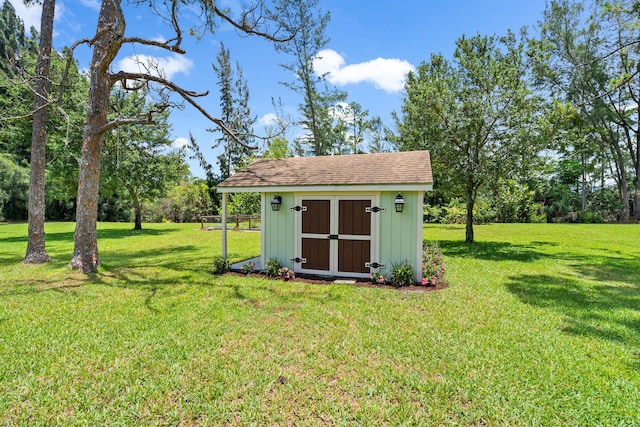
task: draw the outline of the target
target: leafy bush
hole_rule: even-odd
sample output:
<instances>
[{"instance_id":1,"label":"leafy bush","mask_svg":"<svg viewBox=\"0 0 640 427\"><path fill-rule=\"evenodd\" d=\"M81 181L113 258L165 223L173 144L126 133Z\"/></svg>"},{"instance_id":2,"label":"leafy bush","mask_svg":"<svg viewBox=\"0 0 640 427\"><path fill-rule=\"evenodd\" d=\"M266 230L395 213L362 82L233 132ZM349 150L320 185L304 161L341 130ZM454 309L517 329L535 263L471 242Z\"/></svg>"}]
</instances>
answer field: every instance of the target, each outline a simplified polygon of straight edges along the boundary
<instances>
[{"instance_id":1,"label":"leafy bush","mask_svg":"<svg viewBox=\"0 0 640 427\"><path fill-rule=\"evenodd\" d=\"M442 218L442 223L451 224L464 224L466 221L466 208L464 203L458 198L453 198L447 205L442 208L444 214Z\"/></svg>"},{"instance_id":2,"label":"leafy bush","mask_svg":"<svg viewBox=\"0 0 640 427\"><path fill-rule=\"evenodd\" d=\"M277 277L278 275L279 270L283 267L281 261L276 258L271 258L267 261L266 265L266 269L265 270L268 277Z\"/></svg>"},{"instance_id":3,"label":"leafy bush","mask_svg":"<svg viewBox=\"0 0 640 427\"><path fill-rule=\"evenodd\" d=\"M278 277L284 280L287 280L295 278L295 272L291 269L287 267L282 267L278 270L277 275Z\"/></svg>"},{"instance_id":4,"label":"leafy bush","mask_svg":"<svg viewBox=\"0 0 640 427\"><path fill-rule=\"evenodd\" d=\"M580 211L578 214L578 221L581 223L603 223L604 221L603 217L599 214L599 213L588 210L584 211Z\"/></svg>"},{"instance_id":5,"label":"leafy bush","mask_svg":"<svg viewBox=\"0 0 640 427\"><path fill-rule=\"evenodd\" d=\"M485 224L490 222L495 221L498 215L496 209L492 207L488 201L483 197L478 197L474 206L473 217L474 223L479 224ZM465 222L466 220L466 214L465 215ZM466 206L464 211L466 212Z\"/></svg>"},{"instance_id":6,"label":"leafy bush","mask_svg":"<svg viewBox=\"0 0 640 427\"><path fill-rule=\"evenodd\" d=\"M413 284L414 271L411 265L405 261L399 264L392 264L391 277L391 281L393 285L397 287L408 286Z\"/></svg>"},{"instance_id":7,"label":"leafy bush","mask_svg":"<svg viewBox=\"0 0 640 427\"><path fill-rule=\"evenodd\" d=\"M499 222L512 223L527 223L532 222L532 217L536 214L537 206L534 200L535 191L531 190L527 184L523 184L514 179L507 179L501 178L496 182L494 203L497 210L497 218Z\"/></svg>"},{"instance_id":8,"label":"leafy bush","mask_svg":"<svg viewBox=\"0 0 640 427\"><path fill-rule=\"evenodd\" d=\"M423 209L423 222L428 223L441 223L443 219L443 209L440 205L433 206L429 204L424 204Z\"/></svg>"},{"instance_id":9,"label":"leafy bush","mask_svg":"<svg viewBox=\"0 0 640 427\"><path fill-rule=\"evenodd\" d=\"M445 265L441 250L437 242L425 242L423 245L422 260L422 279L421 283L424 285L434 286L444 281Z\"/></svg>"},{"instance_id":10,"label":"leafy bush","mask_svg":"<svg viewBox=\"0 0 640 427\"><path fill-rule=\"evenodd\" d=\"M255 263L253 262L248 262L244 264L243 264L241 268L242 273L246 274L247 275L252 273L255 269Z\"/></svg>"},{"instance_id":11,"label":"leafy bush","mask_svg":"<svg viewBox=\"0 0 640 427\"><path fill-rule=\"evenodd\" d=\"M371 283L378 284L385 284L386 282L386 276L378 270L376 269L369 276Z\"/></svg>"},{"instance_id":12,"label":"leafy bush","mask_svg":"<svg viewBox=\"0 0 640 427\"><path fill-rule=\"evenodd\" d=\"M221 256L215 256L213 259L213 264L212 273L215 274L223 274L229 271L230 269L230 264L228 258Z\"/></svg>"},{"instance_id":13,"label":"leafy bush","mask_svg":"<svg viewBox=\"0 0 640 427\"><path fill-rule=\"evenodd\" d=\"M260 215L260 193L252 192L248 192L246 193L236 193L231 198L228 205L228 213L231 215Z\"/></svg>"}]
</instances>

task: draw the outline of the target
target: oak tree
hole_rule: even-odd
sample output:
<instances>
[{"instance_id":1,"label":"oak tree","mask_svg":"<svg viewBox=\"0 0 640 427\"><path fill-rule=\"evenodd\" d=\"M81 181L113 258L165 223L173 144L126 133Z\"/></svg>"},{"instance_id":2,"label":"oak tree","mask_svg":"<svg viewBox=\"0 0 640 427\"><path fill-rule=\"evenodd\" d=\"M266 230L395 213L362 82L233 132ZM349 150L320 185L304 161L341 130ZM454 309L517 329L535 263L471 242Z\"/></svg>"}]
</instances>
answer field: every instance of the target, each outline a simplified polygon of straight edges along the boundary
<instances>
[{"instance_id":1,"label":"oak tree","mask_svg":"<svg viewBox=\"0 0 640 427\"><path fill-rule=\"evenodd\" d=\"M428 149L433 157L434 173L453 185L466 197L466 242L474 242L473 211L479 189L490 180L510 176L537 155L535 139L535 98L527 87L526 77L528 63L523 44L512 32L503 37L477 35L471 38L463 37L457 40L452 63L437 53L419 66L416 73L409 73L405 87L406 93L399 123L399 148L403 150Z\"/></svg>"},{"instance_id":2,"label":"oak tree","mask_svg":"<svg viewBox=\"0 0 640 427\"><path fill-rule=\"evenodd\" d=\"M182 44L184 35L181 20L181 8L199 9L202 28L213 31L221 21L244 33L257 35L273 40L290 40L297 30L289 32L278 27L277 17L266 8L262 0L257 0L237 13L219 8L217 2L209 0L198 1L194 0L140 3L162 17L174 35L167 40L148 39L127 35L126 17L122 7L122 0L102 0L95 35L90 39L81 41L73 47L86 42L93 50L89 73L90 84L88 97L87 118L84 134L79 177L73 257L70 263L71 267L88 273L96 271L99 264L96 227L100 176L100 160L102 147L106 133L122 125L139 124L153 124L153 114L142 117L120 118L108 122L107 115L111 90L116 82L120 82L125 90L136 90L151 85L161 88L160 95L166 95L158 101L158 111L169 106L168 92L178 95L185 102L197 110L206 118L233 136L233 131L227 127L224 121L211 115L197 101L197 97L206 94L184 89L158 72L138 72L112 71L114 60L123 46L132 44L156 47L177 54L185 54ZM237 144L244 144L240 139L234 138Z\"/></svg>"}]
</instances>

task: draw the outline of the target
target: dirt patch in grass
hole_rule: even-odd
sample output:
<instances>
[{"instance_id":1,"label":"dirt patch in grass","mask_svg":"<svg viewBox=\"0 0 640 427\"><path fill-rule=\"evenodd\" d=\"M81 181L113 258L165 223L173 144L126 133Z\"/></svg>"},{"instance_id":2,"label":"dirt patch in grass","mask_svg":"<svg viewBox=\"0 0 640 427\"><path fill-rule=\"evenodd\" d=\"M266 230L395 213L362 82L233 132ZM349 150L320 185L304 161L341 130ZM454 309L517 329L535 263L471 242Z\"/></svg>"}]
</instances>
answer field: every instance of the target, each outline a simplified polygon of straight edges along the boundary
<instances>
[{"instance_id":1,"label":"dirt patch in grass","mask_svg":"<svg viewBox=\"0 0 640 427\"><path fill-rule=\"evenodd\" d=\"M446 283L439 283L435 286L429 286L415 285L400 287L399 288L388 284L383 285L371 283L370 281L363 279L355 279L351 278L350 280L355 280L354 286L363 287L394 289L403 292L430 292L444 289L450 286ZM317 276L304 274L297 274L295 278L287 280L290 282L311 283L309 284L326 285L333 284L337 278L325 278L321 276ZM268 277L265 274L257 273L246 274L238 272L228 272L227 275L254 277L264 279ZM269 278L269 280L282 280L275 278Z\"/></svg>"}]
</instances>

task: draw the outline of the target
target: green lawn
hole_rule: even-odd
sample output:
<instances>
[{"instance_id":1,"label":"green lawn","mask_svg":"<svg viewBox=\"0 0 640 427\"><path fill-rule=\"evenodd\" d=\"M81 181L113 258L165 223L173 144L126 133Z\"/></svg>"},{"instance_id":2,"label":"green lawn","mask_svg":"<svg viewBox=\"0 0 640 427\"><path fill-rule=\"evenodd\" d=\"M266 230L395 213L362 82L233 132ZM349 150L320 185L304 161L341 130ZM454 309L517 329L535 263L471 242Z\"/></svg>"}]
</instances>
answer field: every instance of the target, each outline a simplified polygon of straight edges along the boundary
<instances>
[{"instance_id":1,"label":"green lawn","mask_svg":"<svg viewBox=\"0 0 640 427\"><path fill-rule=\"evenodd\" d=\"M421 294L346 285L311 285L232 276L216 277L208 274L212 257L221 252L220 233L199 231L199 224L144 224L145 230L136 233L130 224L99 224L100 273L88 277L66 268L72 252L73 224L53 222L46 227L48 251L55 261L43 266L22 266L26 245L26 224L0 224L0 425L506 425L640 425L640 225L488 225L476 227L477 245L465 245L462 226L425 226L424 238L439 241L445 256L449 289ZM259 255L259 232L230 232L230 255L233 261Z\"/></svg>"}]
</instances>

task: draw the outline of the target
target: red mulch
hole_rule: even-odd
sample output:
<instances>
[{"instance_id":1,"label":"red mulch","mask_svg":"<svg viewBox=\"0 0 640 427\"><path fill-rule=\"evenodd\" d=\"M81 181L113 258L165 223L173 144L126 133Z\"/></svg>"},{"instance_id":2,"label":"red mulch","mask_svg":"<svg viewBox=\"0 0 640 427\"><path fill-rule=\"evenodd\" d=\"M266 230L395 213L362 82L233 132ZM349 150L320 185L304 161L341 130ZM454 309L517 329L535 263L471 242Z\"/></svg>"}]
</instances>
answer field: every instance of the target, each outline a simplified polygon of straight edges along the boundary
<instances>
[{"instance_id":1,"label":"red mulch","mask_svg":"<svg viewBox=\"0 0 640 427\"><path fill-rule=\"evenodd\" d=\"M370 281L363 279L358 279L350 278L347 280L356 280L355 286L360 287L366 287L386 289L394 289L403 292L428 292L440 290L450 286L446 283L439 283L435 286L430 286L414 285L397 288L391 285L383 285L371 283ZM297 274L294 279L288 281L323 285L333 284L335 279L327 279L317 276ZM266 275L258 273L250 273L248 277L266 278ZM245 274L240 272L230 272L226 274L237 276L245 276ZM281 280L279 279L270 279L273 280Z\"/></svg>"}]
</instances>

